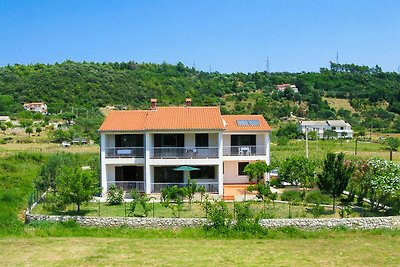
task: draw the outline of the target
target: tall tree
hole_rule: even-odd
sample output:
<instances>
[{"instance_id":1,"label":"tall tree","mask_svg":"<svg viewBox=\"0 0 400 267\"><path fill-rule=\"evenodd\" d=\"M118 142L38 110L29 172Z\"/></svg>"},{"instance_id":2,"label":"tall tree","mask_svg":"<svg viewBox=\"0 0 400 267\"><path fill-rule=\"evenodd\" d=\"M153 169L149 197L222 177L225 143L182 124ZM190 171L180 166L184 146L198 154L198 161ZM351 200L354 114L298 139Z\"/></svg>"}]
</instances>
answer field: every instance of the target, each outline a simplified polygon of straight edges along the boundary
<instances>
[{"instance_id":1,"label":"tall tree","mask_svg":"<svg viewBox=\"0 0 400 267\"><path fill-rule=\"evenodd\" d=\"M98 180L95 176L93 171L89 170L83 170L80 168L74 168L64 167L62 172L56 177L57 191L56 195L59 201L65 205L72 204L77 204L77 210L79 213L81 205L90 201L98 189Z\"/></svg>"},{"instance_id":2,"label":"tall tree","mask_svg":"<svg viewBox=\"0 0 400 267\"><path fill-rule=\"evenodd\" d=\"M387 147L389 148L390 152L390 161L392 161L392 157L393 149L395 152L400 145L400 140L397 138L393 137L389 137L386 141Z\"/></svg>"},{"instance_id":3,"label":"tall tree","mask_svg":"<svg viewBox=\"0 0 400 267\"><path fill-rule=\"evenodd\" d=\"M346 188L348 184L349 180L353 173L353 166L350 164L345 164L344 158L344 154L342 153L337 154L333 153L328 153L326 159L324 160L324 164L322 173L318 175L318 185L321 190L331 195L333 199L333 210L335 211L336 200L343 192Z\"/></svg>"}]
</instances>

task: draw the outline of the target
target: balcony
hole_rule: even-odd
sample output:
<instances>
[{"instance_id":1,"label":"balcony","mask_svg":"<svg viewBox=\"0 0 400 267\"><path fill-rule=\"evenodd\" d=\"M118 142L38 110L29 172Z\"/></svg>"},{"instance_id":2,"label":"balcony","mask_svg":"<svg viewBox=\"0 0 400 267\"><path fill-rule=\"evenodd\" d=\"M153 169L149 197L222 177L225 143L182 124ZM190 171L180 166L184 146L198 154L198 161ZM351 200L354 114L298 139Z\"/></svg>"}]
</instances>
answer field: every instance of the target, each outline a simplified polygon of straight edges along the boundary
<instances>
[{"instance_id":1,"label":"balcony","mask_svg":"<svg viewBox=\"0 0 400 267\"><path fill-rule=\"evenodd\" d=\"M145 185L144 181L110 181L108 182L107 183L109 188L110 186L111 185L115 185L118 187L124 188L122 189L126 192L132 191L130 190L135 189L136 189L141 192L144 192L145 190Z\"/></svg>"},{"instance_id":2,"label":"balcony","mask_svg":"<svg viewBox=\"0 0 400 267\"><path fill-rule=\"evenodd\" d=\"M255 146L247 145L243 145L241 146L224 146L223 149L223 155L226 156L266 156L266 146Z\"/></svg>"},{"instance_id":3,"label":"balcony","mask_svg":"<svg viewBox=\"0 0 400 267\"><path fill-rule=\"evenodd\" d=\"M218 158L218 148L216 147L196 148L190 147L155 147L151 149L150 158L155 159L199 159L214 158Z\"/></svg>"},{"instance_id":4,"label":"balcony","mask_svg":"<svg viewBox=\"0 0 400 267\"><path fill-rule=\"evenodd\" d=\"M144 156L144 148L142 147L108 147L110 148L106 148L106 158L143 158Z\"/></svg>"},{"instance_id":5,"label":"balcony","mask_svg":"<svg viewBox=\"0 0 400 267\"><path fill-rule=\"evenodd\" d=\"M161 193L161 191L163 188L175 186L179 187L183 187L187 186L187 183L152 183L152 189L153 187L152 193ZM207 192L212 193L218 193L218 182L201 182L197 181L197 183L198 187L203 186L206 190Z\"/></svg>"}]
</instances>

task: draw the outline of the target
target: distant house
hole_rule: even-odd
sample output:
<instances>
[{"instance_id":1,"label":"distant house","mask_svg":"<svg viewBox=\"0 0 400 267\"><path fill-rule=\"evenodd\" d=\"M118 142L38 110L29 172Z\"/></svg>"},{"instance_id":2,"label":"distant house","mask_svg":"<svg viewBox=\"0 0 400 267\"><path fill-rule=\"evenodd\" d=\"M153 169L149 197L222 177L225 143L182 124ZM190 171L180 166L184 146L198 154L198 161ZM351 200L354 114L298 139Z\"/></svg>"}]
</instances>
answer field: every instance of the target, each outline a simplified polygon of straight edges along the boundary
<instances>
[{"instance_id":1,"label":"distant house","mask_svg":"<svg viewBox=\"0 0 400 267\"><path fill-rule=\"evenodd\" d=\"M8 116L0 116L0 122L7 122L11 121L10 117Z\"/></svg>"},{"instance_id":2,"label":"distant house","mask_svg":"<svg viewBox=\"0 0 400 267\"><path fill-rule=\"evenodd\" d=\"M45 115L46 113L47 115L47 105L43 102L33 102L31 103L25 103L23 106L25 110L35 112L39 112Z\"/></svg>"},{"instance_id":3,"label":"distant house","mask_svg":"<svg viewBox=\"0 0 400 267\"><path fill-rule=\"evenodd\" d=\"M353 133L352 126L348 123L347 123L343 120L328 120L324 121L301 121L299 126L302 133L303 133L314 131L318 134L318 138L323 138L324 136L324 132L327 130L332 130L336 132L338 138L351 138L353 137Z\"/></svg>"},{"instance_id":4,"label":"distant house","mask_svg":"<svg viewBox=\"0 0 400 267\"><path fill-rule=\"evenodd\" d=\"M297 87L295 86L297 85L285 84L279 84L281 85L277 85L276 88L277 90L282 92L288 87L289 87L296 93L300 92L299 91Z\"/></svg>"}]
</instances>

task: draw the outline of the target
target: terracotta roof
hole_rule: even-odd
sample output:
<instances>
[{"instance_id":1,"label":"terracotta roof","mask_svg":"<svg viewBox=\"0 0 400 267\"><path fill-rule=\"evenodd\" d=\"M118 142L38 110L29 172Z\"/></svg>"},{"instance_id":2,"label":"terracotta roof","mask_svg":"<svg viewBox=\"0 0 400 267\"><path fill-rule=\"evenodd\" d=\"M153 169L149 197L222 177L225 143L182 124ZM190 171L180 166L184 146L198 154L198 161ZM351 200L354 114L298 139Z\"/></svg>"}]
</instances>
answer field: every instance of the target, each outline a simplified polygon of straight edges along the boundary
<instances>
[{"instance_id":1,"label":"terracotta roof","mask_svg":"<svg viewBox=\"0 0 400 267\"><path fill-rule=\"evenodd\" d=\"M135 131L158 130L223 130L224 128L223 122L219 107L157 107L157 110L140 110L118 111L111 111L108 115L99 129L99 131Z\"/></svg>"},{"instance_id":2,"label":"terracotta roof","mask_svg":"<svg viewBox=\"0 0 400 267\"><path fill-rule=\"evenodd\" d=\"M223 115L222 117L225 121L226 125L225 127L226 131L234 132L238 132L259 131L271 131L271 127L270 127L265 119L262 115ZM238 125L238 121L259 121L259 125Z\"/></svg>"}]
</instances>

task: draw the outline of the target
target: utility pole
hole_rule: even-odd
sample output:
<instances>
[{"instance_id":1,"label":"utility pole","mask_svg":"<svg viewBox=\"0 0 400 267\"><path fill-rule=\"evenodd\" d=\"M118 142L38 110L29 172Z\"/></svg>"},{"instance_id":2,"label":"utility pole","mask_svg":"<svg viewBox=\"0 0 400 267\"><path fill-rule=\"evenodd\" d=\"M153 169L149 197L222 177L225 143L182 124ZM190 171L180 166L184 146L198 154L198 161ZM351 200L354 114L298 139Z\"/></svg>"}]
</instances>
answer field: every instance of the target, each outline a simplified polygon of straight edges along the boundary
<instances>
[{"instance_id":1,"label":"utility pole","mask_svg":"<svg viewBox=\"0 0 400 267\"><path fill-rule=\"evenodd\" d=\"M355 151L354 155L357 155L357 150L358 140L358 136L355 140Z\"/></svg>"},{"instance_id":2,"label":"utility pole","mask_svg":"<svg viewBox=\"0 0 400 267\"><path fill-rule=\"evenodd\" d=\"M309 155L308 150L308 129L306 126L305 130L306 138L306 157L308 160Z\"/></svg>"},{"instance_id":3,"label":"utility pole","mask_svg":"<svg viewBox=\"0 0 400 267\"><path fill-rule=\"evenodd\" d=\"M336 57L336 63L339 64L339 55L337 50Z\"/></svg>"},{"instance_id":4,"label":"utility pole","mask_svg":"<svg viewBox=\"0 0 400 267\"><path fill-rule=\"evenodd\" d=\"M270 71L270 66L269 57L267 56L266 72L269 73Z\"/></svg>"},{"instance_id":5,"label":"utility pole","mask_svg":"<svg viewBox=\"0 0 400 267\"><path fill-rule=\"evenodd\" d=\"M318 160L318 145L319 131L319 127L317 128L316 141L316 157Z\"/></svg>"}]
</instances>

